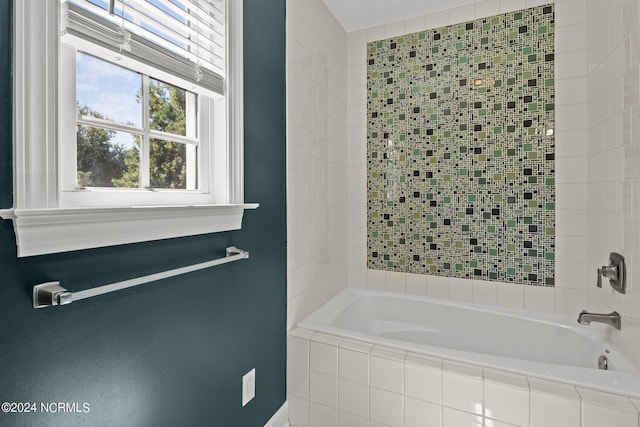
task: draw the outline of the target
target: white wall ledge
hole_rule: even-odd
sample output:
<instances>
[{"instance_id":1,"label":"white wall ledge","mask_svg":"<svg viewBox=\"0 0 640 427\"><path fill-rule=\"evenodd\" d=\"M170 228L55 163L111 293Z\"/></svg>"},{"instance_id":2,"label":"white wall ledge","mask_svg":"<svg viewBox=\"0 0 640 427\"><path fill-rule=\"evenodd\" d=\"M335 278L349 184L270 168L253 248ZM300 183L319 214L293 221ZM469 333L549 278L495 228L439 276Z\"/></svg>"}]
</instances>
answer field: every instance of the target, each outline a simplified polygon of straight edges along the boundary
<instances>
[{"instance_id":1,"label":"white wall ledge","mask_svg":"<svg viewBox=\"0 0 640 427\"><path fill-rule=\"evenodd\" d=\"M224 205L172 206L152 206L105 208L56 208L34 209L14 209L0 210L0 217L13 220L19 257L23 257L147 241L241 229L244 209L256 209L259 204L229 204Z\"/></svg>"}]
</instances>

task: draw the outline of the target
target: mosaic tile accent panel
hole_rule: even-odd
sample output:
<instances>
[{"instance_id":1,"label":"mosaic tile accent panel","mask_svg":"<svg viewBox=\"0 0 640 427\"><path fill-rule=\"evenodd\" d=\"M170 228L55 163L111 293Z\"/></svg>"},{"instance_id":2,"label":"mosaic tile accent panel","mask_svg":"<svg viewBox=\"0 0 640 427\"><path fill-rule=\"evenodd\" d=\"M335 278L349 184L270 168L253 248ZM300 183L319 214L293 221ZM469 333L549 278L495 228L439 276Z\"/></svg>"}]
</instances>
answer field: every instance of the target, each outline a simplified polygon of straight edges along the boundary
<instances>
[{"instance_id":1,"label":"mosaic tile accent panel","mask_svg":"<svg viewBox=\"0 0 640 427\"><path fill-rule=\"evenodd\" d=\"M368 168L368 268L385 270L547 286L554 286L555 219L554 54L554 5L546 5L374 42L367 44L368 114L367 144Z\"/></svg>"}]
</instances>

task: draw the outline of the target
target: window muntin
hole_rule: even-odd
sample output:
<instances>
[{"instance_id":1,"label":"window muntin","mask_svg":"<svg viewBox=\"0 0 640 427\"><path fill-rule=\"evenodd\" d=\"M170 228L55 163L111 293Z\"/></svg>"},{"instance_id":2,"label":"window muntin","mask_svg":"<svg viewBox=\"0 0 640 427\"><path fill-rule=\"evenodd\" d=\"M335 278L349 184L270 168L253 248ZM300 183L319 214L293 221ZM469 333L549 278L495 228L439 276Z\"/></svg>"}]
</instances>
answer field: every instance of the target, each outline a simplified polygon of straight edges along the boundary
<instances>
[{"instance_id":1,"label":"window muntin","mask_svg":"<svg viewBox=\"0 0 640 427\"><path fill-rule=\"evenodd\" d=\"M182 88L127 69L77 50L76 54L77 162L77 188L85 190L93 188L105 187L126 189L137 188L147 188L197 190L198 141L196 131L198 126L197 101L198 95Z\"/></svg>"}]
</instances>

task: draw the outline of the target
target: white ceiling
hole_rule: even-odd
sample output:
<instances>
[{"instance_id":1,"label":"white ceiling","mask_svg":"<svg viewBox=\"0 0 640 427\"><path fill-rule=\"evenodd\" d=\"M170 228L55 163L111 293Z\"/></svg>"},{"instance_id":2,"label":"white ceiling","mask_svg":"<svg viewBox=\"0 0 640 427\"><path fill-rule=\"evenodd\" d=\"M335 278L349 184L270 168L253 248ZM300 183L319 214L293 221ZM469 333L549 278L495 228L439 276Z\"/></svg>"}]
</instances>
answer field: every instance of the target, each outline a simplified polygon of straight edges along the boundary
<instances>
[{"instance_id":1,"label":"white ceiling","mask_svg":"<svg viewBox=\"0 0 640 427\"><path fill-rule=\"evenodd\" d=\"M323 0L325 4L348 33L393 22L467 5L481 0Z\"/></svg>"}]
</instances>

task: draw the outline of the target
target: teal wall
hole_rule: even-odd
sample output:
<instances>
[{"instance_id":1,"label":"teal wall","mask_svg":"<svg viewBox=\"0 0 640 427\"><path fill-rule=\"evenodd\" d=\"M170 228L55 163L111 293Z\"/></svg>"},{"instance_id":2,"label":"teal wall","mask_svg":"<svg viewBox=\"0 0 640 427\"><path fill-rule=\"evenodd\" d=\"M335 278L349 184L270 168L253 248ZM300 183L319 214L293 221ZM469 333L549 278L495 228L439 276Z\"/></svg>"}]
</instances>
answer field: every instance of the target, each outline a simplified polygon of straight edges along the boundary
<instances>
[{"instance_id":1,"label":"teal wall","mask_svg":"<svg viewBox=\"0 0 640 427\"><path fill-rule=\"evenodd\" d=\"M285 400L286 310L285 111L285 0L245 0L245 201L261 203L260 209L245 213L243 229L239 231L21 259L17 259L12 222L0 219L0 402L89 402L91 412L76 414L0 414L1 426L194 426L261 427ZM251 252L249 259L60 307L38 310L31 308L31 289L34 284L57 279L74 291L223 256L227 245L236 245ZM11 1L0 2L0 208L12 206L11 147ZM243 408L241 404L241 376L255 366L257 374L256 398Z\"/></svg>"}]
</instances>

